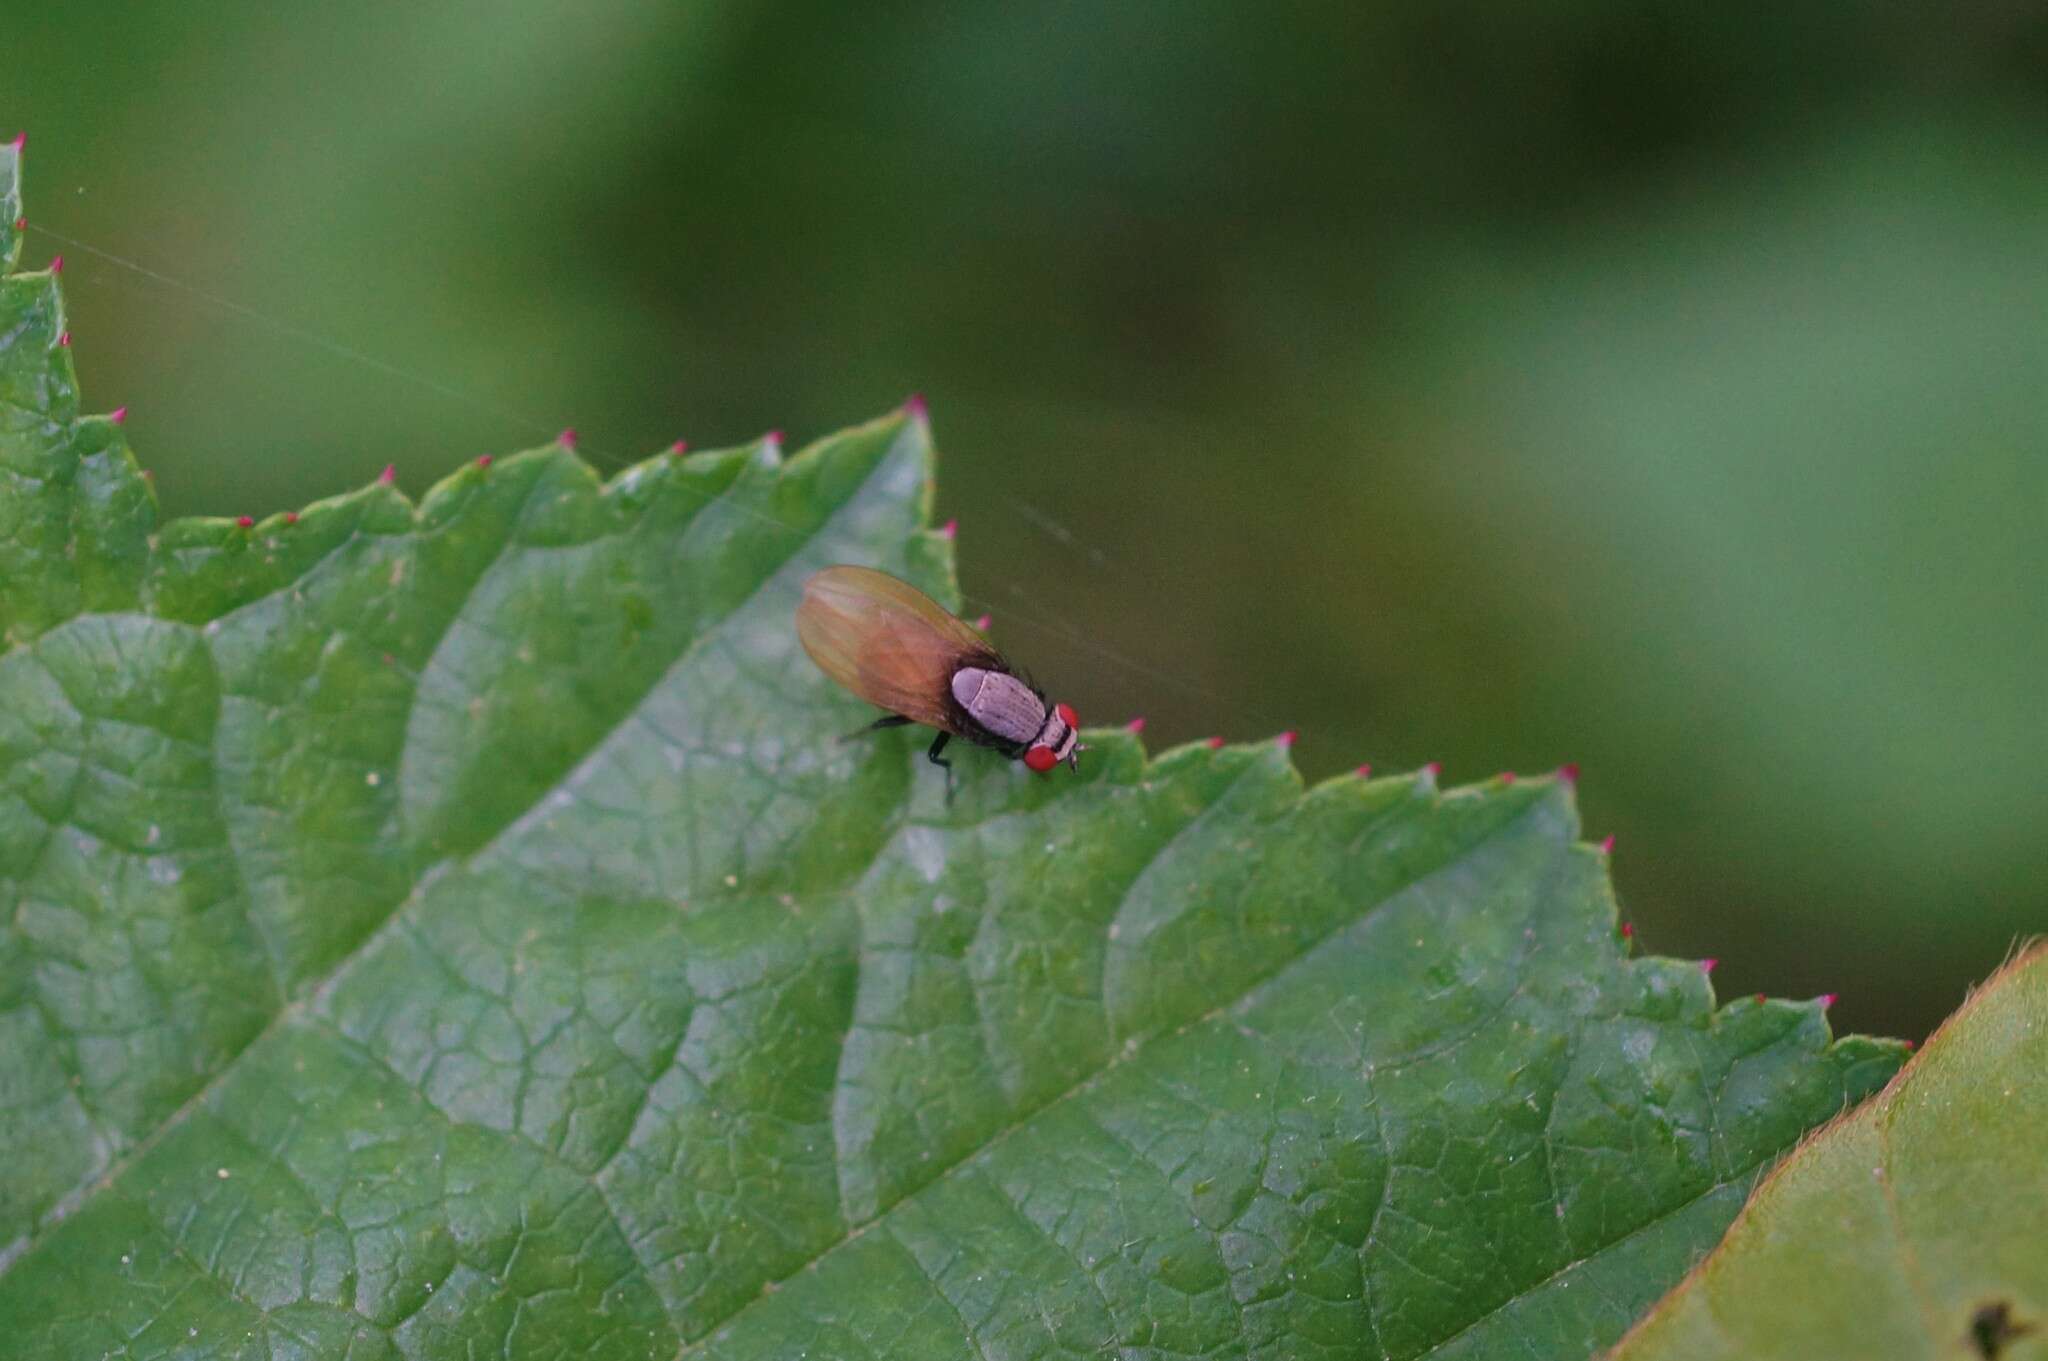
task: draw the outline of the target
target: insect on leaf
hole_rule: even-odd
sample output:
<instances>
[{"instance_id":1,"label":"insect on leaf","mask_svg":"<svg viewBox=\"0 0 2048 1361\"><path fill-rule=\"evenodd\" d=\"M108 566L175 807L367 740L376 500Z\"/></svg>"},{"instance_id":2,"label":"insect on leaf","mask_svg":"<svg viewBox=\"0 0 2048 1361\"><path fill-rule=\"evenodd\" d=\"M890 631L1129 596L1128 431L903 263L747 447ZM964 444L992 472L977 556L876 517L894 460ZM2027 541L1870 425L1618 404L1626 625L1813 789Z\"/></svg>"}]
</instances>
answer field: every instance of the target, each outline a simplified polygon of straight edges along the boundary
<instances>
[{"instance_id":1,"label":"insect on leaf","mask_svg":"<svg viewBox=\"0 0 2048 1361\"><path fill-rule=\"evenodd\" d=\"M834 743L868 712L804 660L790 623L800 581L827 562L871 563L951 598L949 545L927 530L928 430L901 415L842 433L784 461L771 445L645 463L605 483L561 446L465 467L415 503L381 483L285 515L161 522L119 424L82 412L54 276L11 271L0 283L0 1148L0 1308L10 1358L703 1358L1262 1355L1304 1357L1580 1356L1614 1339L1708 1247L1779 1152L1894 1071L1896 1047L1830 1036L1818 1003L1742 1001L1718 1010L1697 967L1625 955L1603 857L1582 843L1571 788L1551 779L1439 792L1428 775L1303 787L1279 743L1145 753L1131 733L1101 733L1076 779L1038 780L1007 761L964 761L950 807L911 733ZM0 148L0 199L13 200L19 158Z\"/></svg>"}]
</instances>

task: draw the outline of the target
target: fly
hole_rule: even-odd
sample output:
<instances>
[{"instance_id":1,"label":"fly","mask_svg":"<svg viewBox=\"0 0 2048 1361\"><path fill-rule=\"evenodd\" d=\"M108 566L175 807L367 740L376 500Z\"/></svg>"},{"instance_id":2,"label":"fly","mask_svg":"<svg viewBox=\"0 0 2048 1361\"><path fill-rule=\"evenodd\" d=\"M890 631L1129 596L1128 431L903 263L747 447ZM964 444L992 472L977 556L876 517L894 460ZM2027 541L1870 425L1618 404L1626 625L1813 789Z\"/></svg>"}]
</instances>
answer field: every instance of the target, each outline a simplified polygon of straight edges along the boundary
<instances>
[{"instance_id":1,"label":"fly","mask_svg":"<svg viewBox=\"0 0 2048 1361\"><path fill-rule=\"evenodd\" d=\"M807 653L825 674L854 695L889 712L862 732L916 723L938 729L926 759L946 769L951 792L951 762L942 755L952 737L995 750L1042 775L1064 761L1078 771L1078 719L1070 705L1049 702L1044 693L1020 678L984 635L914 587L884 572L837 564L807 578L796 614L797 633Z\"/></svg>"}]
</instances>

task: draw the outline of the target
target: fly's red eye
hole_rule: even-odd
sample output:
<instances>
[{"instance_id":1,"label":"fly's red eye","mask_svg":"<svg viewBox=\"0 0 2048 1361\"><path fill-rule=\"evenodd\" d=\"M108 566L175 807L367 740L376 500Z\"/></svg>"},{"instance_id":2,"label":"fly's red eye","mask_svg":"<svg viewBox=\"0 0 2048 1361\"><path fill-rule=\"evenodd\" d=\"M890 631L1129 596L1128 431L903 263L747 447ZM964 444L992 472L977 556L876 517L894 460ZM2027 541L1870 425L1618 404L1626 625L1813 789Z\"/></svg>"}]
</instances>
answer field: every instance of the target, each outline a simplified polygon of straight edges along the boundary
<instances>
[{"instance_id":1,"label":"fly's red eye","mask_svg":"<svg viewBox=\"0 0 2048 1361\"><path fill-rule=\"evenodd\" d=\"M1040 744L1029 747L1023 758L1024 762L1031 771L1043 774L1053 769L1058 763L1058 757L1051 747Z\"/></svg>"},{"instance_id":2,"label":"fly's red eye","mask_svg":"<svg viewBox=\"0 0 2048 1361\"><path fill-rule=\"evenodd\" d=\"M1073 709L1065 703L1060 703L1055 706L1055 712L1065 726L1071 730L1078 730L1078 719Z\"/></svg>"}]
</instances>

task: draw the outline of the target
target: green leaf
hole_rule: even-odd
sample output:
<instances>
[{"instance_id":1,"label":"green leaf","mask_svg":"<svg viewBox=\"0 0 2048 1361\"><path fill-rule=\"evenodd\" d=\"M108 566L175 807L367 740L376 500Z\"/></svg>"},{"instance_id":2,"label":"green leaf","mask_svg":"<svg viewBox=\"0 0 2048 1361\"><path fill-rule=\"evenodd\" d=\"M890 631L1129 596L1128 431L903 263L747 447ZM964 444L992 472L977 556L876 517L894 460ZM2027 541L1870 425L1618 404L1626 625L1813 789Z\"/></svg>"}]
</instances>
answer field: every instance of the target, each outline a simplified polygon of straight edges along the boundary
<instances>
[{"instance_id":1,"label":"green leaf","mask_svg":"<svg viewBox=\"0 0 2048 1361\"><path fill-rule=\"evenodd\" d=\"M0 1307L13 1357L662 1357L1165 1355L1578 1356L1619 1333L1714 1241L1775 1155L1896 1069L1896 1047L1830 1036L1818 1003L1714 1002L1695 965L1627 957L1601 854L1581 843L1570 786L1541 779L1439 793L1431 775L1302 787L1280 743L1146 755L1130 733L1097 732L1081 775L1040 779L984 753L963 753L954 804L911 733L835 743L868 715L803 660L790 623L799 581L826 562L867 561L951 593L949 544L926 528L932 457L923 420L892 416L783 459L775 445L641 464L606 484L560 446L462 469L415 505L382 484L268 520L158 523L119 426L81 415L53 276L0 280L0 883Z\"/></svg>"},{"instance_id":2,"label":"green leaf","mask_svg":"<svg viewBox=\"0 0 2048 1361\"><path fill-rule=\"evenodd\" d=\"M1880 1096L1808 1141L1763 1184L1721 1246L1613 1353L1617 1361L1858 1357L2000 1357L2012 1361L2048 1357L2048 1157L2048 947L2036 947L1981 988Z\"/></svg>"}]
</instances>

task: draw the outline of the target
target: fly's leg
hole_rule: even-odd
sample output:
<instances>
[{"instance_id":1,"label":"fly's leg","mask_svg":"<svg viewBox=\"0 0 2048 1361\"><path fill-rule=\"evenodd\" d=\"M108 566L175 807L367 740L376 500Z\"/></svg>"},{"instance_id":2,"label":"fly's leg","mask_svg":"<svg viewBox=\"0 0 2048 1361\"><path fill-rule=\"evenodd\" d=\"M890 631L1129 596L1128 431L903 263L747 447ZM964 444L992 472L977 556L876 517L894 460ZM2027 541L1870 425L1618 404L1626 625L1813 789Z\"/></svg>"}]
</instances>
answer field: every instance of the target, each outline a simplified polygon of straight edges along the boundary
<instances>
[{"instance_id":1,"label":"fly's leg","mask_svg":"<svg viewBox=\"0 0 2048 1361\"><path fill-rule=\"evenodd\" d=\"M859 738L875 731L913 724L915 720L901 715L886 715L855 731L842 736L837 740L844 742Z\"/></svg>"},{"instance_id":2,"label":"fly's leg","mask_svg":"<svg viewBox=\"0 0 2048 1361\"><path fill-rule=\"evenodd\" d=\"M950 806L954 790L954 781L951 761L941 755L952 735L944 731L939 731L927 751L927 761L945 770L946 784L946 801Z\"/></svg>"}]
</instances>

